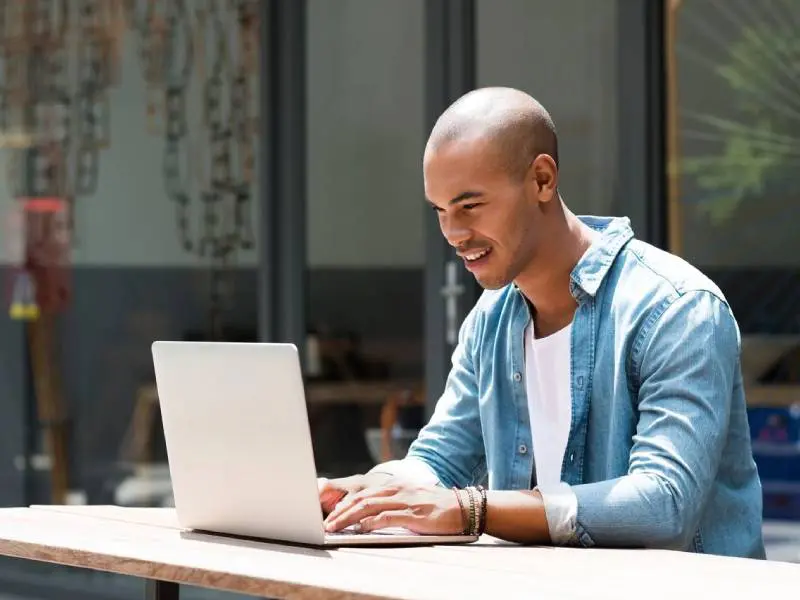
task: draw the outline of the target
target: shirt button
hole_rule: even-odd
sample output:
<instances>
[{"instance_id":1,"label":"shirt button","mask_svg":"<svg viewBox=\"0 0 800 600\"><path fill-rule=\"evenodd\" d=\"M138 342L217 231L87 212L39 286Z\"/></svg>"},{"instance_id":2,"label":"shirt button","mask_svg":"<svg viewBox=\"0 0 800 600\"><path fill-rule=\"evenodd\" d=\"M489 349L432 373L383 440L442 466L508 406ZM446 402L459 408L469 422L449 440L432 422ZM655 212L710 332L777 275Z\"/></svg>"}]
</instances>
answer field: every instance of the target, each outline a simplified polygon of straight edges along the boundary
<instances>
[{"instance_id":1,"label":"shirt button","mask_svg":"<svg viewBox=\"0 0 800 600\"><path fill-rule=\"evenodd\" d=\"M513 374L513 378L515 382L517 382L521 381L522 377L520 372L516 372Z\"/></svg>"},{"instance_id":2,"label":"shirt button","mask_svg":"<svg viewBox=\"0 0 800 600\"><path fill-rule=\"evenodd\" d=\"M569 459L570 463L573 463L575 457L574 452L571 452L569 456Z\"/></svg>"},{"instance_id":3,"label":"shirt button","mask_svg":"<svg viewBox=\"0 0 800 600\"><path fill-rule=\"evenodd\" d=\"M527 447L525 444L521 444L518 448L519 453L524 455L525 454L527 453Z\"/></svg>"}]
</instances>

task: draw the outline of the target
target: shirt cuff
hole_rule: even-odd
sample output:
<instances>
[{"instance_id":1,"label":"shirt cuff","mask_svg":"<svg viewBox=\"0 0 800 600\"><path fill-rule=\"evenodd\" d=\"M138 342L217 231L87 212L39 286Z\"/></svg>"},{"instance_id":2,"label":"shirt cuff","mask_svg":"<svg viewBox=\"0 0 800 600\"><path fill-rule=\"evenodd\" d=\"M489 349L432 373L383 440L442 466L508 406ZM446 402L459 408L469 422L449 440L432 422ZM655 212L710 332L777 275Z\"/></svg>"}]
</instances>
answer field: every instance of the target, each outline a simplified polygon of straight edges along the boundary
<instances>
[{"instance_id":1,"label":"shirt cuff","mask_svg":"<svg viewBox=\"0 0 800 600\"><path fill-rule=\"evenodd\" d=\"M379 464L372 468L368 473L384 473L396 476L413 482L419 485L427 485L434 486L439 484L438 478L433 470L424 462L418 459L411 457L407 457L399 460L394 460Z\"/></svg>"},{"instance_id":2,"label":"shirt cuff","mask_svg":"<svg viewBox=\"0 0 800 600\"><path fill-rule=\"evenodd\" d=\"M542 497L551 540L556 545L566 545L574 540L576 528L578 503L576 494L567 483L562 482L557 484L536 487Z\"/></svg>"}]
</instances>

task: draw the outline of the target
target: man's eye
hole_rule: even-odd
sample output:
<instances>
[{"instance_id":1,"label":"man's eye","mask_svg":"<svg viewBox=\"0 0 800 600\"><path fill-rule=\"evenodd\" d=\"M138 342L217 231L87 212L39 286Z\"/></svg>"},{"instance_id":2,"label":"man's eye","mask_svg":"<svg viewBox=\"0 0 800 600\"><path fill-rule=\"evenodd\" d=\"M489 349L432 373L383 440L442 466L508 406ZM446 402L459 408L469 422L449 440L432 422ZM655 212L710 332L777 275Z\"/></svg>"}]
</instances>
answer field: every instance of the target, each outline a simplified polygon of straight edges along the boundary
<instances>
[{"instance_id":1,"label":"man's eye","mask_svg":"<svg viewBox=\"0 0 800 600\"><path fill-rule=\"evenodd\" d=\"M481 204L479 203L470 203L462 205L464 209L469 210L471 210L479 206Z\"/></svg>"}]
</instances>

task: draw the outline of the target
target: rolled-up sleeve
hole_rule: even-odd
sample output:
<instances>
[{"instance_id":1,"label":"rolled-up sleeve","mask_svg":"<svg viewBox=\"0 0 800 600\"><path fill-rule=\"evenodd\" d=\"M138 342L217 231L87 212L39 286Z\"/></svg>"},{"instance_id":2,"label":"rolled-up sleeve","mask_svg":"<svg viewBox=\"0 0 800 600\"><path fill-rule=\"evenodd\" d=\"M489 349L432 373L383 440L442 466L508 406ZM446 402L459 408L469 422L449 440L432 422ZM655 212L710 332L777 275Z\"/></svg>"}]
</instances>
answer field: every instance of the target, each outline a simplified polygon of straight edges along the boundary
<instances>
[{"instance_id":1,"label":"rolled-up sleeve","mask_svg":"<svg viewBox=\"0 0 800 600\"><path fill-rule=\"evenodd\" d=\"M542 498L551 541L554 545L570 545L576 542L577 496L570 486L564 482L553 485L536 487Z\"/></svg>"},{"instance_id":2,"label":"rolled-up sleeve","mask_svg":"<svg viewBox=\"0 0 800 600\"><path fill-rule=\"evenodd\" d=\"M575 538L580 545L655 547L686 550L690 546L715 478L726 437L733 387L742 383L738 368L740 347L739 330L727 304L711 292L693 291L679 296L644 326L633 347L633 368L638 371L638 421L626 475L612 480L572 486L577 502Z\"/></svg>"}]
</instances>

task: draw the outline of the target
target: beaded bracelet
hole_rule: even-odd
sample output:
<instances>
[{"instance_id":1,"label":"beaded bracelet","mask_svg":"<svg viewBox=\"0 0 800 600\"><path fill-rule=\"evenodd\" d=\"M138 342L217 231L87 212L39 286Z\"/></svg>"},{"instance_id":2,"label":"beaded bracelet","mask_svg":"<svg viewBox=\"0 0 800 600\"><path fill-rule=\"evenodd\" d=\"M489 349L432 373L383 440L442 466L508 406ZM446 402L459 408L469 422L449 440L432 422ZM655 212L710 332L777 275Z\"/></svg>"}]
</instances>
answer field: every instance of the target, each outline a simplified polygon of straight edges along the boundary
<instances>
[{"instance_id":1,"label":"beaded bracelet","mask_svg":"<svg viewBox=\"0 0 800 600\"><path fill-rule=\"evenodd\" d=\"M462 534L465 535L468 533L468 526L465 506L462 498L462 494L460 490L454 486L452 489L457 499L460 508L462 527Z\"/></svg>"},{"instance_id":2,"label":"beaded bracelet","mask_svg":"<svg viewBox=\"0 0 800 600\"><path fill-rule=\"evenodd\" d=\"M480 519L480 523L477 534L479 535L483 535L485 531L486 527L487 517L487 492L485 488L480 484L477 489L480 494L481 498L480 511L481 518Z\"/></svg>"},{"instance_id":3,"label":"beaded bracelet","mask_svg":"<svg viewBox=\"0 0 800 600\"><path fill-rule=\"evenodd\" d=\"M477 501L477 491L475 487L469 486L467 489L470 499L471 515L472 515L470 531L470 535L477 535L480 525L481 518L480 505Z\"/></svg>"},{"instance_id":4,"label":"beaded bracelet","mask_svg":"<svg viewBox=\"0 0 800 600\"><path fill-rule=\"evenodd\" d=\"M477 536L481 535L485 532L486 524L486 508L487 504L486 491L482 486L469 486L461 490L455 487L452 488L459 504L462 520L462 533L465 535Z\"/></svg>"}]
</instances>

